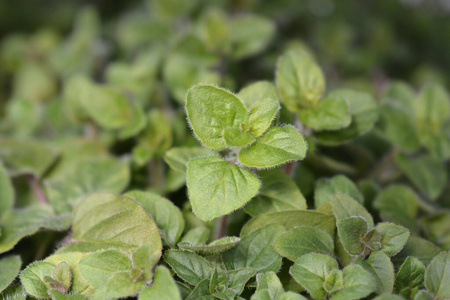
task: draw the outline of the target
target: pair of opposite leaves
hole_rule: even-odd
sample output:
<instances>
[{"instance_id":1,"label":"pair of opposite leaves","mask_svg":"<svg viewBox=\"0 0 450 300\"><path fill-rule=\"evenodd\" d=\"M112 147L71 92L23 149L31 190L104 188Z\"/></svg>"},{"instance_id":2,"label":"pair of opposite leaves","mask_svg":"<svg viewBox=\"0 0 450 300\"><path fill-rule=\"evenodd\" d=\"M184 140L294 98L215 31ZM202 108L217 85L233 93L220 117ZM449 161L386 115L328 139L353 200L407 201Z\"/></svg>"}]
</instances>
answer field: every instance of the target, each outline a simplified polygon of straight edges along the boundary
<instances>
[{"instance_id":1,"label":"pair of opposite leaves","mask_svg":"<svg viewBox=\"0 0 450 300\"><path fill-rule=\"evenodd\" d=\"M224 89L210 85L199 84L193 87L188 92L186 98L186 111L190 125L197 137L204 146L216 150L222 150L228 148L238 148L238 160L243 166L258 168L270 168L294 160L303 159L306 153L306 145L302 136L291 126L278 127L274 126L269 128L280 107L277 101L270 99L260 101L247 108L243 101L234 94ZM191 159L187 165L187 184L190 198L194 213L201 219L205 221L227 214L241 207L258 193L260 185L258 178L248 170L213 154L213 156L196 158Z\"/></svg>"}]
</instances>

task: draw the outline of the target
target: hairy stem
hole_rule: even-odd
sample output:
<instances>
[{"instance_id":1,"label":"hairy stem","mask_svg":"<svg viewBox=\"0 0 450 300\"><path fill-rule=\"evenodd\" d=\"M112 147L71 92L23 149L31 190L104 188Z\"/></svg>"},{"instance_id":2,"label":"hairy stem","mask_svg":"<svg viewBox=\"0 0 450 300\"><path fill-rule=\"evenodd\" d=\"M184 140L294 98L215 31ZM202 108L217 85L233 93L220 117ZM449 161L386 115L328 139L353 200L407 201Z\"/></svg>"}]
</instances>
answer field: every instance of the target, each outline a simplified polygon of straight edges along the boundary
<instances>
[{"instance_id":1,"label":"hairy stem","mask_svg":"<svg viewBox=\"0 0 450 300\"><path fill-rule=\"evenodd\" d=\"M40 203L44 204L47 203L47 200L44 192L37 177L35 175L29 174L27 175L26 176L26 180L27 179L30 186L37 198L39 202Z\"/></svg>"},{"instance_id":2,"label":"hairy stem","mask_svg":"<svg viewBox=\"0 0 450 300\"><path fill-rule=\"evenodd\" d=\"M227 232L228 215L224 215L226 216L223 216L219 219L218 224L216 236L216 239L219 239L225 236Z\"/></svg>"}]
</instances>

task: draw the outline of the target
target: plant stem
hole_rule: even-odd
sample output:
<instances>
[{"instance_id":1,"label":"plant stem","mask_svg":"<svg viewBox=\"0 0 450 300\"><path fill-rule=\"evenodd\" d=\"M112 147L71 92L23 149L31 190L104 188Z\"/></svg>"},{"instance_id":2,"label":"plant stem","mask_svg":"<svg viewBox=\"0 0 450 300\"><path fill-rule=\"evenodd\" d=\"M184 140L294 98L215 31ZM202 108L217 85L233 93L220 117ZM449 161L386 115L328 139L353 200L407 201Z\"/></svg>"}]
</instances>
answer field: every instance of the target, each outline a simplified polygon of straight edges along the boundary
<instances>
[{"instance_id":1,"label":"plant stem","mask_svg":"<svg viewBox=\"0 0 450 300\"><path fill-rule=\"evenodd\" d=\"M221 217L218 223L217 233L216 235L216 239L219 239L225 236L227 231L228 215L226 215Z\"/></svg>"},{"instance_id":2,"label":"plant stem","mask_svg":"<svg viewBox=\"0 0 450 300\"><path fill-rule=\"evenodd\" d=\"M40 184L38 179L35 175L31 174L27 174L29 175L26 175L26 179L27 179L30 186L37 198L39 202L39 203L43 204L47 203L47 200L44 192Z\"/></svg>"},{"instance_id":3,"label":"plant stem","mask_svg":"<svg viewBox=\"0 0 450 300\"><path fill-rule=\"evenodd\" d=\"M390 174L388 173L389 169L391 169L395 160L395 156L396 156L398 152L398 148L394 147L384 156L377 162L375 167L370 174L370 177L373 177L381 180L382 181Z\"/></svg>"},{"instance_id":4,"label":"plant stem","mask_svg":"<svg viewBox=\"0 0 450 300\"><path fill-rule=\"evenodd\" d=\"M284 171L290 178L293 172L294 166L294 162L293 161L286 163L286 164L284 168Z\"/></svg>"}]
</instances>

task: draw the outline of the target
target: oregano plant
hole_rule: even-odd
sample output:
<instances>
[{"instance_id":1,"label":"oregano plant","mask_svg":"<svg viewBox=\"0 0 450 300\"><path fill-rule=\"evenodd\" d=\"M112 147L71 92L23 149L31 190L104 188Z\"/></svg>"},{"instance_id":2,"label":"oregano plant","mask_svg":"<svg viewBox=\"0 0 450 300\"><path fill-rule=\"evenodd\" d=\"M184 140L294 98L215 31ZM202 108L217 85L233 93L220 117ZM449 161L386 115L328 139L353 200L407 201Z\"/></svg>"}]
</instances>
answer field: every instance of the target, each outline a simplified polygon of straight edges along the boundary
<instances>
[{"instance_id":1,"label":"oregano plant","mask_svg":"<svg viewBox=\"0 0 450 300\"><path fill-rule=\"evenodd\" d=\"M359 300L450 300L450 106L448 65L450 17L445 1L268 1L195 1L169 0L91 1L66 0L43 7L41 1L0 3L0 299L102 300L107 299L170 300Z\"/></svg>"}]
</instances>

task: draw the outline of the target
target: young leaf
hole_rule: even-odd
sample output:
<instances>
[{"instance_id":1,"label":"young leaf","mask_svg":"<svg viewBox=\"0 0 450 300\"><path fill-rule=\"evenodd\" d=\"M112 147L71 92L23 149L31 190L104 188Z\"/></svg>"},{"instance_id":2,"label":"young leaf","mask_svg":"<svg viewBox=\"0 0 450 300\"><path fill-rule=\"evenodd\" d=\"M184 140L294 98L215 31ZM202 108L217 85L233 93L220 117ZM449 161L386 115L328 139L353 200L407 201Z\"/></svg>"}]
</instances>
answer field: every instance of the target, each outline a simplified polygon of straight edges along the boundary
<instances>
[{"instance_id":1,"label":"young leaf","mask_svg":"<svg viewBox=\"0 0 450 300\"><path fill-rule=\"evenodd\" d=\"M151 217L142 206L132 198L125 196L120 196L110 193L94 193L83 199L79 204L74 211L72 220L73 232L73 238L80 241L89 241L111 243L119 244L130 249L136 248L143 245L149 245L149 255L153 264L156 264L161 255L162 245L159 230Z\"/></svg>"},{"instance_id":2,"label":"young leaf","mask_svg":"<svg viewBox=\"0 0 450 300\"><path fill-rule=\"evenodd\" d=\"M186 112L191 126L194 133L203 144L208 147L214 149L222 149L227 146L223 138L223 130L228 127L239 127L240 124L247 122L248 117L248 113L246 108L242 101L235 95L227 90L210 85L197 85L188 90L186 97Z\"/></svg>"},{"instance_id":3,"label":"young leaf","mask_svg":"<svg viewBox=\"0 0 450 300\"><path fill-rule=\"evenodd\" d=\"M373 219L370 213L368 213L366 209L360 204L356 201L350 197L344 194L336 194L333 198L331 203L332 203L333 212L337 220L357 216L362 218L366 221L368 225L368 229L372 228L374 225Z\"/></svg>"},{"instance_id":4,"label":"young leaf","mask_svg":"<svg viewBox=\"0 0 450 300\"><path fill-rule=\"evenodd\" d=\"M0 218L8 211L13 207L14 201L14 190L11 182L7 172L1 160L0 161Z\"/></svg>"},{"instance_id":5,"label":"young leaf","mask_svg":"<svg viewBox=\"0 0 450 300\"><path fill-rule=\"evenodd\" d=\"M164 259L172 268L177 275L184 280L193 285L198 285L203 279L208 279L208 284L212 273L213 269L206 259L196 254L187 251L173 250L169 250L164 253Z\"/></svg>"},{"instance_id":6,"label":"young leaf","mask_svg":"<svg viewBox=\"0 0 450 300\"><path fill-rule=\"evenodd\" d=\"M270 168L290 161L303 159L306 154L306 144L303 138L297 130L291 126L286 126L284 127L272 127L261 137L254 143L248 147L242 149L239 153L238 158L241 163L249 167L264 168Z\"/></svg>"},{"instance_id":7,"label":"young leaf","mask_svg":"<svg viewBox=\"0 0 450 300\"><path fill-rule=\"evenodd\" d=\"M230 128L225 128L223 132L223 137L225 141L227 147L231 148L236 147L244 147L248 145L249 145L255 141L255 138L249 133L247 128L229 127ZM247 125L243 126L246 127Z\"/></svg>"},{"instance_id":8,"label":"young leaf","mask_svg":"<svg viewBox=\"0 0 450 300\"><path fill-rule=\"evenodd\" d=\"M324 283L326 278L329 273L338 268L338 264L334 259L327 255L314 253L310 253L304 255L298 259L292 267L291 267L289 272L294 279L315 299L324 299L328 293L324 288Z\"/></svg>"},{"instance_id":9,"label":"young leaf","mask_svg":"<svg viewBox=\"0 0 450 300\"><path fill-rule=\"evenodd\" d=\"M357 265L351 265L343 269L344 282L344 286L341 290L334 294L331 298L333 300L348 300L359 299L363 298L367 296L376 290L377 285L375 280L370 273L364 270L361 266Z\"/></svg>"},{"instance_id":10,"label":"young leaf","mask_svg":"<svg viewBox=\"0 0 450 300\"><path fill-rule=\"evenodd\" d=\"M243 237L236 247L229 250L223 254L223 260L227 269L230 270L236 270L249 267L254 269L259 273L271 271L277 271L281 265L281 261L282 257L273 249L273 242L285 231L282 226L275 224L270 224L253 232L247 236Z\"/></svg>"},{"instance_id":11,"label":"young leaf","mask_svg":"<svg viewBox=\"0 0 450 300\"><path fill-rule=\"evenodd\" d=\"M184 219L179 209L171 201L156 194L149 192L132 191L125 194L125 196L128 196L134 199L143 206L143 207L153 218L160 231L162 237L167 244L172 247L174 246L181 236L184 229L185 223Z\"/></svg>"},{"instance_id":12,"label":"young leaf","mask_svg":"<svg viewBox=\"0 0 450 300\"><path fill-rule=\"evenodd\" d=\"M67 290L68 290L71 284L72 275L71 272L70 267L68 263L64 261L62 261L56 265L52 272L52 278L62 283L66 291Z\"/></svg>"},{"instance_id":13,"label":"young leaf","mask_svg":"<svg viewBox=\"0 0 450 300\"><path fill-rule=\"evenodd\" d=\"M268 129L280 108L278 101L269 99L263 100L258 102L252 106L249 110L249 114L248 125L250 134L255 137L259 137L261 135Z\"/></svg>"},{"instance_id":14,"label":"young leaf","mask_svg":"<svg viewBox=\"0 0 450 300\"><path fill-rule=\"evenodd\" d=\"M345 142L364 134L370 130L378 119L379 112L378 105L374 98L369 94L346 89L336 90L329 94L329 97L334 98L343 98L348 101L352 117L351 125L341 130L316 132L315 136L318 143L326 145L337 145Z\"/></svg>"},{"instance_id":15,"label":"young leaf","mask_svg":"<svg viewBox=\"0 0 450 300\"><path fill-rule=\"evenodd\" d=\"M338 219L336 225L339 237L345 249L349 254L354 256L360 255L365 251L365 247L362 241L368 230L368 225L367 221L363 218L358 216L348 217L349 218Z\"/></svg>"},{"instance_id":16,"label":"young leaf","mask_svg":"<svg viewBox=\"0 0 450 300\"><path fill-rule=\"evenodd\" d=\"M404 262L398 271L396 276L395 283L395 292L400 294L405 297L409 299L413 295L417 293L423 286L425 267L422 262L418 259L410 255Z\"/></svg>"},{"instance_id":17,"label":"young leaf","mask_svg":"<svg viewBox=\"0 0 450 300\"><path fill-rule=\"evenodd\" d=\"M333 217L327 214L318 211L306 210L291 210L285 211L261 214L253 218L245 224L241 231L240 236L242 237L247 236L256 230L269 224L278 224L282 226L287 230L300 226L310 226L319 228L327 232L331 235L334 235L335 231L335 221Z\"/></svg>"},{"instance_id":18,"label":"young leaf","mask_svg":"<svg viewBox=\"0 0 450 300\"><path fill-rule=\"evenodd\" d=\"M186 298L186 300L194 300L198 299L205 300L212 300L216 299L214 297L210 295L209 286L210 280L208 279L202 279L196 286L192 291Z\"/></svg>"},{"instance_id":19,"label":"young leaf","mask_svg":"<svg viewBox=\"0 0 450 300\"><path fill-rule=\"evenodd\" d=\"M150 300L154 299L169 300L181 300L182 298L180 293L174 280L171 275L169 270L163 266L158 266L156 269L155 274L152 285L144 289L140 294L138 298L140 300Z\"/></svg>"},{"instance_id":20,"label":"young leaf","mask_svg":"<svg viewBox=\"0 0 450 300\"><path fill-rule=\"evenodd\" d=\"M236 245L241 239L237 237L224 237L214 241L207 245L198 245L192 244L185 242L181 242L176 245L181 249L190 251L197 252L203 255L211 254L215 254L223 252L236 246Z\"/></svg>"},{"instance_id":21,"label":"young leaf","mask_svg":"<svg viewBox=\"0 0 450 300\"><path fill-rule=\"evenodd\" d=\"M417 157L413 158L408 157L403 154L398 155L396 160L399 167L404 174L412 181L415 186L431 200L435 201L443 191L447 182L447 174L445 169L441 162L436 158L427 154L423 154Z\"/></svg>"},{"instance_id":22,"label":"young leaf","mask_svg":"<svg viewBox=\"0 0 450 300\"><path fill-rule=\"evenodd\" d=\"M344 128L350 125L351 121L351 116L350 112L349 105L345 99L341 98L325 98L320 100L316 106L308 108L301 109L298 113L298 119L303 123L312 128L316 130L335 130L339 129Z\"/></svg>"},{"instance_id":23,"label":"young leaf","mask_svg":"<svg viewBox=\"0 0 450 300\"><path fill-rule=\"evenodd\" d=\"M118 272L113 275L108 281L106 288L106 296L114 298L123 298L133 296L135 295L145 287L145 282L142 281L134 282L130 276L130 272Z\"/></svg>"},{"instance_id":24,"label":"young leaf","mask_svg":"<svg viewBox=\"0 0 450 300\"><path fill-rule=\"evenodd\" d=\"M418 211L418 202L417 195L408 187L404 185L394 184L381 191L374 200L373 207L381 211L381 218L385 221L389 222L390 221L401 224L410 228L417 227L415 219Z\"/></svg>"},{"instance_id":25,"label":"young leaf","mask_svg":"<svg viewBox=\"0 0 450 300\"><path fill-rule=\"evenodd\" d=\"M151 260L153 259L148 254L150 251L150 246L148 245L143 245L135 249L137 250L133 252L132 257L133 267L138 269L142 271L142 275L145 281L151 281L152 271L155 262Z\"/></svg>"},{"instance_id":26,"label":"young leaf","mask_svg":"<svg viewBox=\"0 0 450 300\"><path fill-rule=\"evenodd\" d=\"M342 270L334 269L327 275L323 284L325 291L329 294L335 293L343 288L343 274Z\"/></svg>"},{"instance_id":27,"label":"young leaf","mask_svg":"<svg viewBox=\"0 0 450 300\"><path fill-rule=\"evenodd\" d=\"M274 169L272 170L268 170L262 171L258 174L262 182L262 186L257 196L244 207L244 211L252 216L258 215L264 213L294 209L306 209L306 201L296 184L292 180L286 173L278 169Z\"/></svg>"},{"instance_id":28,"label":"young leaf","mask_svg":"<svg viewBox=\"0 0 450 300\"><path fill-rule=\"evenodd\" d=\"M257 286L256 292L257 292L261 290L267 290L270 296L270 299L277 299L284 293L284 289L279 279L275 273L273 272L270 272L266 273L261 273L256 276Z\"/></svg>"},{"instance_id":29,"label":"young leaf","mask_svg":"<svg viewBox=\"0 0 450 300\"><path fill-rule=\"evenodd\" d=\"M48 298L47 290L49 289L45 283L43 279L45 275L50 276L54 267L54 265L50 263L41 261L38 261L31 264L25 269L20 273L20 279L23 286L26 292L27 293L37 298Z\"/></svg>"},{"instance_id":30,"label":"young leaf","mask_svg":"<svg viewBox=\"0 0 450 300\"><path fill-rule=\"evenodd\" d=\"M0 274L0 292L4 291L14 280L16 278L20 271L22 262L20 256L7 256L9 257L2 258L0 261L0 270L3 270Z\"/></svg>"},{"instance_id":31,"label":"young leaf","mask_svg":"<svg viewBox=\"0 0 450 300\"><path fill-rule=\"evenodd\" d=\"M378 294L388 294L392 292L395 280L394 275L394 269L392 263L387 255L380 251L375 251L377 252L372 252L367 260L365 260L359 257L355 260L355 264L358 264L371 274L375 279L377 283L377 287L375 291Z\"/></svg>"},{"instance_id":32,"label":"young leaf","mask_svg":"<svg viewBox=\"0 0 450 300\"><path fill-rule=\"evenodd\" d=\"M241 89L237 95L244 103L249 110L252 107L257 103L264 100L269 99L278 102L277 95L275 88L272 82L266 81L258 81L251 84Z\"/></svg>"},{"instance_id":33,"label":"young leaf","mask_svg":"<svg viewBox=\"0 0 450 300\"><path fill-rule=\"evenodd\" d=\"M365 202L363 196L356 185L347 177L344 175L338 175L331 178L322 178L316 181L316 185L314 193L314 199L315 207L317 208L326 203L331 203L332 200L335 194L340 193L345 194L362 204Z\"/></svg>"},{"instance_id":34,"label":"young leaf","mask_svg":"<svg viewBox=\"0 0 450 300\"><path fill-rule=\"evenodd\" d=\"M397 254L404 246L408 240L410 235L409 231L405 228L401 226L389 223L379 223L375 228L380 232L381 236L381 247L380 251L384 253L389 256L393 256Z\"/></svg>"},{"instance_id":35,"label":"young leaf","mask_svg":"<svg viewBox=\"0 0 450 300\"><path fill-rule=\"evenodd\" d=\"M189 160L194 158L212 156L218 156L217 152L207 149L200 147L174 147L169 150L165 153L164 158L165 162L173 169L177 171L185 173L186 171L186 166Z\"/></svg>"},{"instance_id":36,"label":"young leaf","mask_svg":"<svg viewBox=\"0 0 450 300\"><path fill-rule=\"evenodd\" d=\"M276 71L276 83L278 94L283 102L290 111L295 112L299 111L303 107L314 107L321 97L325 89L325 81L323 73L319 67L306 52L296 49L292 49L284 54L279 60Z\"/></svg>"},{"instance_id":37,"label":"young leaf","mask_svg":"<svg viewBox=\"0 0 450 300\"><path fill-rule=\"evenodd\" d=\"M205 158L198 158L190 160L187 165L187 184L189 192L189 198L191 202L194 214L202 220L207 221L211 220L217 217L225 215L241 207L253 197L256 195L260 184L258 179L250 171L232 164L225 160L219 157L207 157Z\"/></svg>"},{"instance_id":38,"label":"young leaf","mask_svg":"<svg viewBox=\"0 0 450 300\"><path fill-rule=\"evenodd\" d=\"M424 283L427 290L433 294L437 298L450 298L450 285L448 284L450 281L450 252L444 252L439 254L431 261L426 270Z\"/></svg>"},{"instance_id":39,"label":"young leaf","mask_svg":"<svg viewBox=\"0 0 450 300\"><path fill-rule=\"evenodd\" d=\"M312 252L332 255L334 252L334 242L332 237L325 231L315 227L295 227L285 233L275 240L274 249L281 255L295 262L300 257L305 254Z\"/></svg>"},{"instance_id":40,"label":"young leaf","mask_svg":"<svg viewBox=\"0 0 450 300\"><path fill-rule=\"evenodd\" d=\"M79 269L81 274L86 281L97 290L104 288L107 284L109 279L115 274L122 271L130 271L132 267L130 260L125 254L117 250L105 250L88 254L81 259L79 263Z\"/></svg>"}]
</instances>

